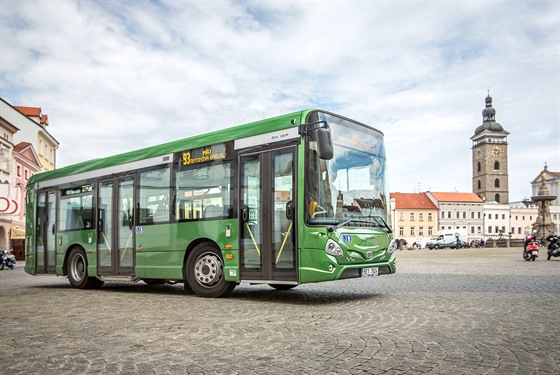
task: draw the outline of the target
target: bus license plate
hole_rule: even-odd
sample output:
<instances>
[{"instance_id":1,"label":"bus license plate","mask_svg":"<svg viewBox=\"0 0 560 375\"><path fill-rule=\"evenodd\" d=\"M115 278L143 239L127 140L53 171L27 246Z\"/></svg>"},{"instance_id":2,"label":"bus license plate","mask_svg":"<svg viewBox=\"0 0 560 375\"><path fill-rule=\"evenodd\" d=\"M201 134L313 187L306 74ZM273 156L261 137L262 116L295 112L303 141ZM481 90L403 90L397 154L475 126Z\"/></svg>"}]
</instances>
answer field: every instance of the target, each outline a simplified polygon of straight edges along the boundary
<instances>
[{"instance_id":1,"label":"bus license plate","mask_svg":"<svg viewBox=\"0 0 560 375\"><path fill-rule=\"evenodd\" d=\"M369 277L378 276L378 267L373 267L371 268L362 268L361 271L361 277Z\"/></svg>"}]
</instances>

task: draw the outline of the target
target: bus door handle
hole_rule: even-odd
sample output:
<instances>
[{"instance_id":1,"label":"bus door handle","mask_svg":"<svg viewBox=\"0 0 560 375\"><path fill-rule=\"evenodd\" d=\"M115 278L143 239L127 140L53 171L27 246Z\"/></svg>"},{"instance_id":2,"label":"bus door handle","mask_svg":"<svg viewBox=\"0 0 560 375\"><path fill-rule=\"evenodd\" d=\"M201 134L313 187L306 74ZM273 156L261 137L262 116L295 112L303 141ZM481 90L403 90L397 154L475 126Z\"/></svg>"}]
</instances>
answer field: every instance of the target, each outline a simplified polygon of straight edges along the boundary
<instances>
[{"instance_id":1,"label":"bus door handle","mask_svg":"<svg viewBox=\"0 0 560 375\"><path fill-rule=\"evenodd\" d=\"M134 226L134 209L132 209L132 213L131 211L129 218L129 221L128 226L131 231Z\"/></svg>"},{"instance_id":2,"label":"bus door handle","mask_svg":"<svg viewBox=\"0 0 560 375\"><path fill-rule=\"evenodd\" d=\"M291 200L286 203L286 219L291 220L293 219L294 215L294 208L293 201Z\"/></svg>"},{"instance_id":3,"label":"bus door handle","mask_svg":"<svg viewBox=\"0 0 560 375\"><path fill-rule=\"evenodd\" d=\"M103 219L99 219L98 222L97 231L99 232L103 232L104 228L104 224Z\"/></svg>"},{"instance_id":4,"label":"bus door handle","mask_svg":"<svg viewBox=\"0 0 560 375\"><path fill-rule=\"evenodd\" d=\"M55 224L53 224L51 228L52 233L54 236L56 229Z\"/></svg>"},{"instance_id":5,"label":"bus door handle","mask_svg":"<svg viewBox=\"0 0 560 375\"><path fill-rule=\"evenodd\" d=\"M246 206L245 205L242 209L242 221L244 222L248 222L249 220L249 208Z\"/></svg>"}]
</instances>

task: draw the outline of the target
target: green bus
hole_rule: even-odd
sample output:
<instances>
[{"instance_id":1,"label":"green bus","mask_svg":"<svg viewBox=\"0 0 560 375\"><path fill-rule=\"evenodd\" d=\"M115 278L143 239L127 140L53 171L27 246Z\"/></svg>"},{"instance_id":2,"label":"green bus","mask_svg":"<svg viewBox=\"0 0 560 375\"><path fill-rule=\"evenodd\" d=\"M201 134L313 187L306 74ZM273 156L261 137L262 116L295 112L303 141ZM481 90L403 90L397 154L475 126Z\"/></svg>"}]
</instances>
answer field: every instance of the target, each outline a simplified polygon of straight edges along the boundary
<instances>
[{"instance_id":1,"label":"green bus","mask_svg":"<svg viewBox=\"0 0 560 375\"><path fill-rule=\"evenodd\" d=\"M44 274L67 276L71 285L77 288L97 288L107 281L142 281L147 284L184 283L185 291L206 297L219 297L229 294L239 283L268 284L278 290L290 289L300 284L390 274L396 271L393 235L390 226L384 138L380 131L361 123L326 111L310 109L121 154L92 160L35 175L28 181L26 207L26 272L33 275Z\"/></svg>"}]
</instances>

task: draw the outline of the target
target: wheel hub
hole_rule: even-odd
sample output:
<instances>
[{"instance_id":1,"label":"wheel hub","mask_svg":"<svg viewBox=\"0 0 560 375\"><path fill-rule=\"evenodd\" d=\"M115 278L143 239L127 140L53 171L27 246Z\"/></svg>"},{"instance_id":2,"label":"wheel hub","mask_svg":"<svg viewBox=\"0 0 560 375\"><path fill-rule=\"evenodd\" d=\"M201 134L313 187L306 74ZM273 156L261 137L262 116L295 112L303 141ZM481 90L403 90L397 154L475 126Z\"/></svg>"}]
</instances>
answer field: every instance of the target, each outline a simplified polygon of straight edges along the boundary
<instances>
[{"instance_id":1,"label":"wheel hub","mask_svg":"<svg viewBox=\"0 0 560 375\"><path fill-rule=\"evenodd\" d=\"M209 287L214 285L220 281L222 277L222 271L223 267L220 259L214 255L206 254L197 259L194 269L196 279L202 286Z\"/></svg>"}]
</instances>

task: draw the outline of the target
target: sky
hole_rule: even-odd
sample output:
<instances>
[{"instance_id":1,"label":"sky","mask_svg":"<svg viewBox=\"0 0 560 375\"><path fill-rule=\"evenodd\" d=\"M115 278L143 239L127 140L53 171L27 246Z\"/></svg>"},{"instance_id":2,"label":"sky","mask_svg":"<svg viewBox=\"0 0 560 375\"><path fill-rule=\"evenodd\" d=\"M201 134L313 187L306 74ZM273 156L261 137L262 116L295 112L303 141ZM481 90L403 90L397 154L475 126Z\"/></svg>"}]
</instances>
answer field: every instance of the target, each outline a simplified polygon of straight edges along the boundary
<instances>
[{"instance_id":1,"label":"sky","mask_svg":"<svg viewBox=\"0 0 560 375\"><path fill-rule=\"evenodd\" d=\"M48 131L61 143L57 153L58 167L309 108L328 110L373 126L385 134L390 192L451 191L472 192L472 134L481 123L486 95L491 94L497 120L508 132L510 201L519 201L532 195L530 183L547 164L550 171L560 171L560 1L180 1L146 1L0 0L0 96L12 105L40 107L49 119Z\"/></svg>"}]
</instances>

